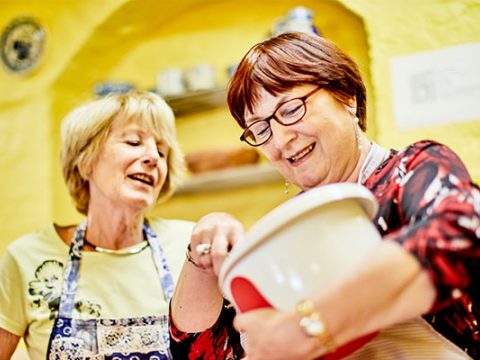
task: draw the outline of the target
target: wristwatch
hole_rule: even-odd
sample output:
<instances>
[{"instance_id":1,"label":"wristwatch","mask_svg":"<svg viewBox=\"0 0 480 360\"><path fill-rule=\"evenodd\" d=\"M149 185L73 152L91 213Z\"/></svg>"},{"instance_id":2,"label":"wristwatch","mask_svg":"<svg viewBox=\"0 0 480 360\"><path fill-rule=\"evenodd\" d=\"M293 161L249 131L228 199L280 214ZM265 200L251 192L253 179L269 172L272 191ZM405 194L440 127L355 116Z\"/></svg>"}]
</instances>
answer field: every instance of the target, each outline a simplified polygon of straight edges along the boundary
<instances>
[{"instance_id":1,"label":"wristwatch","mask_svg":"<svg viewBox=\"0 0 480 360\"><path fill-rule=\"evenodd\" d=\"M299 324L302 329L307 336L315 338L320 344L323 347L328 351L326 352L332 352L336 350L336 347L332 338L328 330L327 324L323 316L318 312L314 310L313 302L310 300L303 300L297 303L296 310L301 317Z\"/></svg>"}]
</instances>

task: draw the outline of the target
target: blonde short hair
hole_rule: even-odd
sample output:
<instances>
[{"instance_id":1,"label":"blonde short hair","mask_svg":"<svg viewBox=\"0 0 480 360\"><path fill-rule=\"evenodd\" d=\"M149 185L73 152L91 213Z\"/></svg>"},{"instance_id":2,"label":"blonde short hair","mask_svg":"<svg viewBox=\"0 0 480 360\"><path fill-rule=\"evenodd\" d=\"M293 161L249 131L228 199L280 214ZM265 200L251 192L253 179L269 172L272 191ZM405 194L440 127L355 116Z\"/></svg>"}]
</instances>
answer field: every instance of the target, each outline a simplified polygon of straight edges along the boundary
<instances>
[{"instance_id":1,"label":"blonde short hair","mask_svg":"<svg viewBox=\"0 0 480 360\"><path fill-rule=\"evenodd\" d=\"M167 103L160 96L147 92L129 92L131 93L110 95L87 103L71 111L64 119L61 132L62 144L60 160L64 178L69 192L73 199L77 210L86 215L90 198L87 176L101 148L108 136L114 121L121 121L127 123L135 122L145 125L157 135L159 139L169 145L169 151L167 160L168 172L166 180L157 200L162 201L168 198L176 189L182 180L185 168L184 157L176 138L175 119L173 112Z\"/></svg>"}]
</instances>

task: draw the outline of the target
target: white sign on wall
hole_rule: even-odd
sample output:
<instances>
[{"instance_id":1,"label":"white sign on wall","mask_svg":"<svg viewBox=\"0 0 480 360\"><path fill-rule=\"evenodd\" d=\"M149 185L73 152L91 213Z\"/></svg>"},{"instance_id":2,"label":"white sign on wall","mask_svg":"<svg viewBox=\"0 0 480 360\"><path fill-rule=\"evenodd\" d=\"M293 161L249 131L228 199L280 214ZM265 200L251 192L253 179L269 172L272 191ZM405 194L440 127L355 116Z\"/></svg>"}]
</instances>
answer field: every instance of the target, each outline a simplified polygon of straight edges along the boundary
<instances>
[{"instance_id":1,"label":"white sign on wall","mask_svg":"<svg viewBox=\"0 0 480 360\"><path fill-rule=\"evenodd\" d=\"M395 118L398 128L407 129L476 119L480 119L480 42L466 45L457 46L395 58L391 59L391 68L393 92L393 101Z\"/></svg>"}]
</instances>

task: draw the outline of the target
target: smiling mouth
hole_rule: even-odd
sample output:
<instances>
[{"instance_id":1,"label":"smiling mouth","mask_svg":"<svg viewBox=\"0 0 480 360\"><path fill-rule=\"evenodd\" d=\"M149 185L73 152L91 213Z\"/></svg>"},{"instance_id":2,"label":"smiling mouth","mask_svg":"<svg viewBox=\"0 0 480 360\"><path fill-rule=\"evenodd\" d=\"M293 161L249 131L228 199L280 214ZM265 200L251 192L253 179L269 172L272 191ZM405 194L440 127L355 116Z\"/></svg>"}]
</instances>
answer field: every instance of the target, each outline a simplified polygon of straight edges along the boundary
<instances>
[{"instance_id":1,"label":"smiling mouth","mask_svg":"<svg viewBox=\"0 0 480 360\"><path fill-rule=\"evenodd\" d=\"M153 186L154 182L154 178L151 176L146 174L142 174L140 173L138 174L134 174L127 176L130 178L134 180L136 180L148 185Z\"/></svg>"},{"instance_id":2,"label":"smiling mouth","mask_svg":"<svg viewBox=\"0 0 480 360\"><path fill-rule=\"evenodd\" d=\"M315 146L315 144L312 144L306 148L302 151L296 155L289 158L288 157L288 161L291 163L294 163L302 159L303 158L313 150Z\"/></svg>"}]
</instances>

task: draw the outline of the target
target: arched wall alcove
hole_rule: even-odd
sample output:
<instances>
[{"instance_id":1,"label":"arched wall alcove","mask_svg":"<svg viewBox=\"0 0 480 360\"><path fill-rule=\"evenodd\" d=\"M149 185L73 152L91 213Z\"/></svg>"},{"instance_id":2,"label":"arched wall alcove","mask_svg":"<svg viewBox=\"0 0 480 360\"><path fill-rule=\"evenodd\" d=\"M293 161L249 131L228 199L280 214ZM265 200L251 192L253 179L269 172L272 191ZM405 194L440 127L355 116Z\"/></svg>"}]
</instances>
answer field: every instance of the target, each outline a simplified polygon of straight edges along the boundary
<instances>
[{"instance_id":1,"label":"arched wall alcove","mask_svg":"<svg viewBox=\"0 0 480 360\"><path fill-rule=\"evenodd\" d=\"M208 0L164 1L130 1L125 2L116 8L93 29L54 82L52 94L52 132L53 176L52 181L54 218L61 223L76 221L79 216L74 210L65 189L58 164L60 121L71 108L94 97L93 88L96 83L104 81L127 81L142 89L150 89L155 86L157 73L163 69L174 67L185 69L195 64L207 62L214 66L219 84L224 86L227 81L227 68L239 61L248 48L267 37L275 22L290 9L300 5L312 9L315 14L315 23L324 36L332 40L356 60L365 79L369 96L369 136L375 137L375 114L366 28L361 18L343 5L341 1L241 1L212 1ZM213 193L202 193L186 196L176 196L167 203L156 207L153 212L162 216L195 219L208 212L222 210L232 212L247 224L251 224L266 212L285 199L282 184L266 184L247 188L241 188ZM206 148L238 146L239 131L225 108L221 108L177 118L178 137L185 152ZM253 198L263 206L250 206Z\"/></svg>"},{"instance_id":2,"label":"arched wall alcove","mask_svg":"<svg viewBox=\"0 0 480 360\"><path fill-rule=\"evenodd\" d=\"M47 30L47 42L44 55L35 70L27 74L13 74L0 66L0 167L5 173L0 179L0 223L2 231L0 254L9 243L24 233L36 230L52 220L62 223L78 221L79 216L73 209L61 178L58 160L60 120L71 107L93 97L92 88L97 81L110 80L134 81L141 89L154 86L156 73L168 65L188 66L199 61L209 61L217 67L219 75L225 76L225 65L235 61L254 43L264 38L276 20L292 7L302 5L315 10L315 22L325 35L351 54L359 64L366 81L369 93L369 135L381 145L398 149L416 140L429 138L445 143L460 155L477 183L480 178L478 144L480 133L479 119L400 130L395 122L390 63L395 58L480 41L480 3L469 0L444 1L428 0L381 1L377 0L314 0L302 2L287 0L234 0L230 1L200 0L107 0L103 1L89 0L55 1L45 2L34 0L0 0L0 28L4 29L15 17L27 15L35 17ZM226 209L236 214L248 225L271 207L287 198L281 184L267 184L216 193L177 197L155 209L155 213L171 217L179 216L196 219L203 212ZM220 109L178 119L179 137L186 151L211 145L238 144L238 130L233 125L227 112Z\"/></svg>"}]
</instances>

